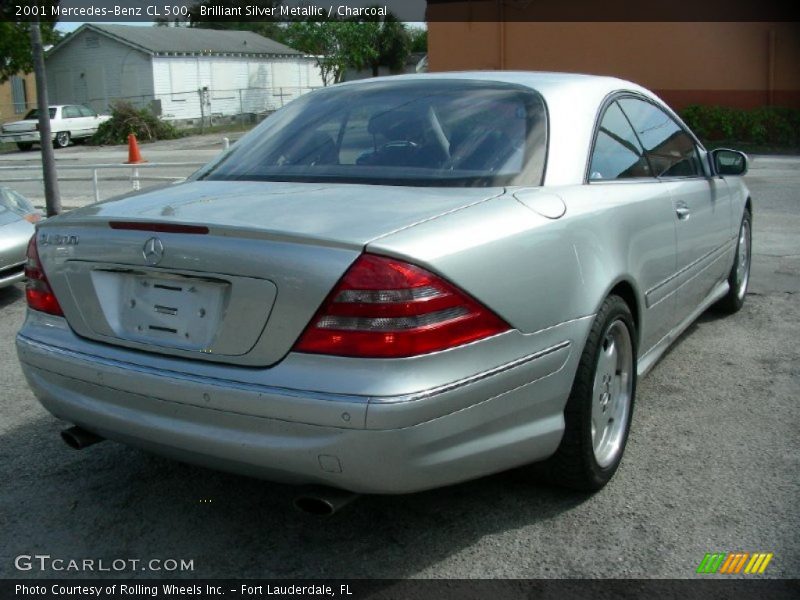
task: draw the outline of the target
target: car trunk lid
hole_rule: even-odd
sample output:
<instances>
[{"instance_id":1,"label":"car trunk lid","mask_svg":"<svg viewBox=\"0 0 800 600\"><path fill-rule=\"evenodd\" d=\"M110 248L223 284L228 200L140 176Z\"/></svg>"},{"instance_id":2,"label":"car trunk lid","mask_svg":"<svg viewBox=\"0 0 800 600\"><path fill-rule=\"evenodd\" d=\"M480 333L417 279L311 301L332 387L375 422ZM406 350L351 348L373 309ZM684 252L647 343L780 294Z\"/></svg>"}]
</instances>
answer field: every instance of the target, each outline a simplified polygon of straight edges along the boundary
<instances>
[{"instance_id":1,"label":"car trunk lid","mask_svg":"<svg viewBox=\"0 0 800 600\"><path fill-rule=\"evenodd\" d=\"M72 329L86 337L142 350L199 359L255 366L271 365L286 354L334 285L370 241L496 195L498 190L476 189L409 188L357 185L233 182L193 182L87 207L48 221L39 231L39 251L48 276Z\"/></svg>"},{"instance_id":2,"label":"car trunk lid","mask_svg":"<svg viewBox=\"0 0 800 600\"><path fill-rule=\"evenodd\" d=\"M24 133L37 130L38 122L33 120L25 120L5 124L1 127L4 133Z\"/></svg>"}]
</instances>

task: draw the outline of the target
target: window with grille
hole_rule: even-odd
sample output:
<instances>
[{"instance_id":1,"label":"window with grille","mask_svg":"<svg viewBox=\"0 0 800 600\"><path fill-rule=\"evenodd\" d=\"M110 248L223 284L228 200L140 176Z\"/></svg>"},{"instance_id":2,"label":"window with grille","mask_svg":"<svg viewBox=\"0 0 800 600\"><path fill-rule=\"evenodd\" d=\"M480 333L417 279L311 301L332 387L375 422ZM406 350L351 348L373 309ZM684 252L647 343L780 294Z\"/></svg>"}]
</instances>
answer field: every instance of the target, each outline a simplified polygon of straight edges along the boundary
<instances>
[{"instance_id":1,"label":"window with grille","mask_svg":"<svg viewBox=\"0 0 800 600\"><path fill-rule=\"evenodd\" d=\"M27 95L26 82L24 78L15 75L11 77L12 100L15 114L20 114L25 112L27 108Z\"/></svg>"}]
</instances>

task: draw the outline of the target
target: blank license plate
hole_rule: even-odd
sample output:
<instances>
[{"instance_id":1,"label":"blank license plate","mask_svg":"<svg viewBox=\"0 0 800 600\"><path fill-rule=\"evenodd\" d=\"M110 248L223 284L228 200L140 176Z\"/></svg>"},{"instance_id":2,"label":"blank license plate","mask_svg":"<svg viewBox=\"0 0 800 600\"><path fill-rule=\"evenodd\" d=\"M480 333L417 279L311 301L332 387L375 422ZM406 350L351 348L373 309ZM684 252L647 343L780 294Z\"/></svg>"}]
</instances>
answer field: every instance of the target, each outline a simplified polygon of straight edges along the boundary
<instances>
[{"instance_id":1,"label":"blank license plate","mask_svg":"<svg viewBox=\"0 0 800 600\"><path fill-rule=\"evenodd\" d=\"M222 316L228 283L181 276L152 276L143 274L104 272L101 276L118 278L118 289L116 313L118 317L115 323L110 323L117 335L125 339L167 347L209 352Z\"/></svg>"}]
</instances>

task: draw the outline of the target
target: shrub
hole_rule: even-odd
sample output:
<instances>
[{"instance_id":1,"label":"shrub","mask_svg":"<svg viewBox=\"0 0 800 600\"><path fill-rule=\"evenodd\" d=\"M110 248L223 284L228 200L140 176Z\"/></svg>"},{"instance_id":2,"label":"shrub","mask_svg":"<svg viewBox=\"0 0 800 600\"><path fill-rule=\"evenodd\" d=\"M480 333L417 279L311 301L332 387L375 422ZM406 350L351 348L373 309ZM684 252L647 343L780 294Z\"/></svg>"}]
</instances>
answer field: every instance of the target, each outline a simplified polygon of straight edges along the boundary
<instances>
[{"instance_id":1,"label":"shrub","mask_svg":"<svg viewBox=\"0 0 800 600\"><path fill-rule=\"evenodd\" d=\"M128 134L134 133L139 141L151 141L176 138L181 136L174 126L162 120L146 108L139 109L127 102L119 101L112 104L112 118L101 125L91 139L91 143L96 145L111 144L122 144L127 142Z\"/></svg>"},{"instance_id":2,"label":"shrub","mask_svg":"<svg viewBox=\"0 0 800 600\"><path fill-rule=\"evenodd\" d=\"M764 107L748 110L717 106L692 105L681 111L681 116L690 128L705 142L734 142L759 145L773 145L789 147L800 147L800 110L777 107Z\"/></svg>"}]
</instances>

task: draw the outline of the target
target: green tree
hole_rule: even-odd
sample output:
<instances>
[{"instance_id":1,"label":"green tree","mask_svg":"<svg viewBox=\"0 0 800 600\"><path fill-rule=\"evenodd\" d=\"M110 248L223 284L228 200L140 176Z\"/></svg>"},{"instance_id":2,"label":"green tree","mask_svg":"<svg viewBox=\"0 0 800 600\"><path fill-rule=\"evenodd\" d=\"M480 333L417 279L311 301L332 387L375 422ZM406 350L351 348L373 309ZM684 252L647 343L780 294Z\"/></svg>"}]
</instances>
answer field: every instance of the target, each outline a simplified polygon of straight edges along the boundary
<instances>
[{"instance_id":1,"label":"green tree","mask_svg":"<svg viewBox=\"0 0 800 600\"><path fill-rule=\"evenodd\" d=\"M413 27L407 27L407 31L410 39L410 46L411 52L418 53L427 53L428 49L428 33L426 29L424 29Z\"/></svg>"},{"instance_id":2,"label":"green tree","mask_svg":"<svg viewBox=\"0 0 800 600\"><path fill-rule=\"evenodd\" d=\"M353 59L353 55L361 55L365 49L356 46L361 46L356 30L357 26L354 22L337 20L320 20L310 19L301 21L295 21L288 24L284 32L284 41L291 47L304 52L314 57L320 70L324 85L341 82L345 70L350 64Z\"/></svg>"},{"instance_id":3,"label":"green tree","mask_svg":"<svg viewBox=\"0 0 800 600\"><path fill-rule=\"evenodd\" d=\"M359 27L359 41L353 44L353 53L351 57L349 66L359 69L370 68L373 76L378 76L380 67L385 66L392 72L402 72L410 52L411 45L408 32L403 24L390 13L384 17L373 17L358 21Z\"/></svg>"},{"instance_id":4,"label":"green tree","mask_svg":"<svg viewBox=\"0 0 800 600\"><path fill-rule=\"evenodd\" d=\"M402 71L410 51L410 40L405 26L390 14L385 17L369 17L361 19L310 19L288 23L284 31L284 43L315 57L325 85L342 81L346 68L361 69L371 69L373 76L378 76L380 66L386 66L393 72Z\"/></svg>"},{"instance_id":5,"label":"green tree","mask_svg":"<svg viewBox=\"0 0 800 600\"><path fill-rule=\"evenodd\" d=\"M0 8L0 83L7 81L12 76L19 73L30 73L33 69L33 56L31 47L29 22L17 20L15 5L4 3ZM45 45L56 43L62 35L54 29L55 19L48 17L42 19L40 25L42 40ZM58 1L47 1L36 5L43 5L49 16L51 6L57 5Z\"/></svg>"}]
</instances>

